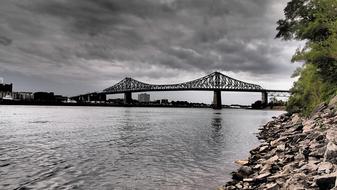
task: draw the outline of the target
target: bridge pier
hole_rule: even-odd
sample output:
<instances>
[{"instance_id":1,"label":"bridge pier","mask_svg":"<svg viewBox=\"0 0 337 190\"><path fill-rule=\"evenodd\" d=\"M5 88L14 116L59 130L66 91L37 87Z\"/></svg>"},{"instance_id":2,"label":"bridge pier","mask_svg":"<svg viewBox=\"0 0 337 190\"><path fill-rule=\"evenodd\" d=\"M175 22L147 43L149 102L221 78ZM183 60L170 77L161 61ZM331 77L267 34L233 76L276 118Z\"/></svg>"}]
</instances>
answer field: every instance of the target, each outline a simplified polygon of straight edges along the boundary
<instances>
[{"instance_id":1,"label":"bridge pier","mask_svg":"<svg viewBox=\"0 0 337 190\"><path fill-rule=\"evenodd\" d=\"M267 106L268 104L268 95L267 91L263 91L262 94L262 98L261 99L262 105Z\"/></svg>"},{"instance_id":2,"label":"bridge pier","mask_svg":"<svg viewBox=\"0 0 337 190\"><path fill-rule=\"evenodd\" d=\"M222 109L222 105L221 94L221 90L214 90L213 103L213 109Z\"/></svg>"},{"instance_id":3,"label":"bridge pier","mask_svg":"<svg viewBox=\"0 0 337 190\"><path fill-rule=\"evenodd\" d=\"M125 92L124 95L124 104L129 105L132 103L132 93L130 92Z\"/></svg>"}]
</instances>

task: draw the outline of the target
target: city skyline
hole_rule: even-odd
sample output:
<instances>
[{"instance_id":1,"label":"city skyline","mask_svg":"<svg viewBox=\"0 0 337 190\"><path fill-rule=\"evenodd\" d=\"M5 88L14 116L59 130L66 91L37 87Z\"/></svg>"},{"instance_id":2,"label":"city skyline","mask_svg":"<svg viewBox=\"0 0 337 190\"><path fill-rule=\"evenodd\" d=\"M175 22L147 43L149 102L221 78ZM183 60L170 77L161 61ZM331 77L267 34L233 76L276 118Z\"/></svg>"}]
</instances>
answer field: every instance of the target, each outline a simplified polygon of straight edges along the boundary
<instances>
[{"instance_id":1,"label":"city skyline","mask_svg":"<svg viewBox=\"0 0 337 190\"><path fill-rule=\"evenodd\" d=\"M0 26L0 77L4 78L5 82L13 83L15 91L51 91L69 96L101 90L129 76L141 81L157 84L177 83L192 80L216 70L237 79L258 84L265 88L284 89L290 89L294 80L290 77L295 68L301 65L290 63L291 57L300 43L296 42L286 42L273 38L276 34L276 20L283 18L283 9L288 1L278 1L274 0L236 1L232 0L207 2L203 1L174 0L158 1L110 1L106 0L96 1L85 0L81 1L37 1L2 1L1 11L2 19ZM204 92L193 93L183 100L209 103L209 95ZM190 92L168 93L151 93L154 98L180 99ZM252 101L244 96L228 93L228 98L237 103Z\"/></svg>"}]
</instances>

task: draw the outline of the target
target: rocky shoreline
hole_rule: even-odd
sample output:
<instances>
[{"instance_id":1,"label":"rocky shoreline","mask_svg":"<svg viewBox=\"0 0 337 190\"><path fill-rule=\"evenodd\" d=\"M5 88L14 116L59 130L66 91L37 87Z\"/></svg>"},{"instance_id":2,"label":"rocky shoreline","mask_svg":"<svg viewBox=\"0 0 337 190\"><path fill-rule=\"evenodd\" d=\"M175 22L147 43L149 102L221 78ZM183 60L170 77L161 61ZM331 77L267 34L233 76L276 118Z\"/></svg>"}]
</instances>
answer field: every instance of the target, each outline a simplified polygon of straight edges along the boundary
<instances>
[{"instance_id":1,"label":"rocky shoreline","mask_svg":"<svg viewBox=\"0 0 337 190\"><path fill-rule=\"evenodd\" d=\"M232 173L232 180L222 187L217 188L220 190L247 189L264 189L268 190L287 189L291 190L298 189L337 189L337 96L331 100L329 104L320 104L308 118L303 118L296 114L284 114L269 122L261 128L257 138L263 141L261 145L250 151L250 157L246 160L235 161L242 166L237 171Z\"/></svg>"}]
</instances>

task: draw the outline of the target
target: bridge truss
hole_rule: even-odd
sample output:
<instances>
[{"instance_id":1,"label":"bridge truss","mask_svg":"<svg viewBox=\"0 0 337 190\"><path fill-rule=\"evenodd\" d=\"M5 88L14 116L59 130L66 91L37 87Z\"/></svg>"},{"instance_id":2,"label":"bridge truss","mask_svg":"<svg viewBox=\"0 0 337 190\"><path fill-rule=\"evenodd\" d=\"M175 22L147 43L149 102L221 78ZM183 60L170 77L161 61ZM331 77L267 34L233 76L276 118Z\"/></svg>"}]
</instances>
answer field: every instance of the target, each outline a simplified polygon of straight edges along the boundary
<instances>
[{"instance_id":1,"label":"bridge truss","mask_svg":"<svg viewBox=\"0 0 337 190\"><path fill-rule=\"evenodd\" d=\"M244 91L261 92L265 90L262 87L258 85L245 82L229 77L223 74L218 72L213 73L208 75L204 77L198 79L183 83L175 84L159 85L151 84L144 83L131 78L126 78L114 85L110 87L103 90L103 93L110 94L122 93L129 92L156 91L164 91L187 90L210 90L233 91Z\"/></svg>"}]
</instances>

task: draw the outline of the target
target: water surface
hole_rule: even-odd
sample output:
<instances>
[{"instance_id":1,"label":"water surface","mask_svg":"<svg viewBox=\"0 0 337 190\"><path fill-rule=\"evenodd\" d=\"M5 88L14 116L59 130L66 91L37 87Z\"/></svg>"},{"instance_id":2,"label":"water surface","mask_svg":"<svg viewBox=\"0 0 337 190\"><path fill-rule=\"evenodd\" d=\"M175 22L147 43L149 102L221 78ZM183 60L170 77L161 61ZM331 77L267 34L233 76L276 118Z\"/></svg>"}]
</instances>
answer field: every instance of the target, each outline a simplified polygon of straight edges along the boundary
<instances>
[{"instance_id":1,"label":"water surface","mask_svg":"<svg viewBox=\"0 0 337 190\"><path fill-rule=\"evenodd\" d=\"M237 110L229 109L218 110L206 109L162 108L127 108L105 107L68 107L46 106L0 106L0 189L105 189L198 189L202 190L213 189L230 179L230 174L236 167L233 161L247 157L249 150L259 143L255 136L258 128L273 117L282 113L278 111Z\"/></svg>"}]
</instances>

